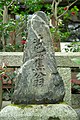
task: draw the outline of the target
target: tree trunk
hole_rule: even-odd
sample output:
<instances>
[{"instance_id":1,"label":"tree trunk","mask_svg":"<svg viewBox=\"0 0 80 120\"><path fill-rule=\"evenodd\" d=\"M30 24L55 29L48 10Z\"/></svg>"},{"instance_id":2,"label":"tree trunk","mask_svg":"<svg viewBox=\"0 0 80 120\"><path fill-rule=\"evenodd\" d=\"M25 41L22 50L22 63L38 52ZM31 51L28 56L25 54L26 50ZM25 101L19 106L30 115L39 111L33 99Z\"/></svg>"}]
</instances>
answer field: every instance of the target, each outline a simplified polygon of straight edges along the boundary
<instances>
[{"instance_id":1,"label":"tree trunk","mask_svg":"<svg viewBox=\"0 0 80 120\"><path fill-rule=\"evenodd\" d=\"M61 52L60 43L60 38L57 32L56 31L52 37L54 49L55 52Z\"/></svg>"},{"instance_id":2,"label":"tree trunk","mask_svg":"<svg viewBox=\"0 0 80 120\"><path fill-rule=\"evenodd\" d=\"M16 43L16 33L15 28L14 30L10 32L10 43L11 45L15 45ZM15 19L15 15L14 14L10 14L10 18L13 19Z\"/></svg>"},{"instance_id":3,"label":"tree trunk","mask_svg":"<svg viewBox=\"0 0 80 120\"><path fill-rule=\"evenodd\" d=\"M8 10L7 6L4 6L3 15L3 24L7 23L8 19ZM5 36L6 32L4 28L3 37L2 35L3 45L3 51L5 51L6 43L7 43L6 40L7 40Z\"/></svg>"},{"instance_id":4,"label":"tree trunk","mask_svg":"<svg viewBox=\"0 0 80 120\"><path fill-rule=\"evenodd\" d=\"M58 27L57 29L58 25L57 27L57 21L56 21L54 16L51 17L51 22L52 26L56 27L55 28L55 31L53 35L52 34L52 38L54 49L54 51L59 52L61 51L60 44L60 37L58 33Z\"/></svg>"},{"instance_id":5,"label":"tree trunk","mask_svg":"<svg viewBox=\"0 0 80 120\"><path fill-rule=\"evenodd\" d=\"M11 32L10 33L10 42L13 46L14 45L16 44L16 40L14 39L16 39L16 35L15 30Z\"/></svg>"}]
</instances>

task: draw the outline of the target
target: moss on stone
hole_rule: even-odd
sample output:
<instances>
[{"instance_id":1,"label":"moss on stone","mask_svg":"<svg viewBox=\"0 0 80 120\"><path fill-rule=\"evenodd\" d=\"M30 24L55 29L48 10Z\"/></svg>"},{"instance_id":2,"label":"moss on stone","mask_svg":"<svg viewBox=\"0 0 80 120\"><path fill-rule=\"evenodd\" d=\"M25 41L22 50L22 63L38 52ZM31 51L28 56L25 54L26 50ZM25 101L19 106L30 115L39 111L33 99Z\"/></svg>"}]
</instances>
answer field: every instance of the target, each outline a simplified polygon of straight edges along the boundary
<instances>
[{"instance_id":1,"label":"moss on stone","mask_svg":"<svg viewBox=\"0 0 80 120\"><path fill-rule=\"evenodd\" d=\"M12 104L9 106L15 106L22 109L27 108L32 108L34 106L30 105L22 104L17 105L19 104Z\"/></svg>"},{"instance_id":2,"label":"moss on stone","mask_svg":"<svg viewBox=\"0 0 80 120\"><path fill-rule=\"evenodd\" d=\"M66 105L68 104L64 101L59 103L60 104L66 104Z\"/></svg>"}]
</instances>

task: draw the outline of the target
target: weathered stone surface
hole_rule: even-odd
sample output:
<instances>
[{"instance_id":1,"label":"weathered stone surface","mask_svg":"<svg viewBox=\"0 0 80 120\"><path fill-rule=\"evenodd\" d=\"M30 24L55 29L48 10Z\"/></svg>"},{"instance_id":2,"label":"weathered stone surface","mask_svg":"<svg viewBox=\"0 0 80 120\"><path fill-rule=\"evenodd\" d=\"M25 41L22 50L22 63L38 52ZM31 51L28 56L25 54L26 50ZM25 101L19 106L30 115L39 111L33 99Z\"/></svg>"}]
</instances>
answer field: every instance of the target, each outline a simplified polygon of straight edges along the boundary
<instances>
[{"instance_id":1,"label":"weathered stone surface","mask_svg":"<svg viewBox=\"0 0 80 120\"><path fill-rule=\"evenodd\" d=\"M64 83L65 91L64 102L68 104L69 105L71 105L71 94L72 96L71 91L71 69L69 68L58 68L58 72L59 72L62 78Z\"/></svg>"},{"instance_id":2,"label":"weathered stone surface","mask_svg":"<svg viewBox=\"0 0 80 120\"><path fill-rule=\"evenodd\" d=\"M72 106L74 108L80 108L80 94L72 94L71 96L72 100L71 98Z\"/></svg>"},{"instance_id":3,"label":"weathered stone surface","mask_svg":"<svg viewBox=\"0 0 80 120\"><path fill-rule=\"evenodd\" d=\"M47 105L36 105L20 106L10 106L10 105L2 109L0 113L0 120L78 120L78 118L77 114L70 106L63 104L49 104Z\"/></svg>"},{"instance_id":4,"label":"weathered stone surface","mask_svg":"<svg viewBox=\"0 0 80 120\"><path fill-rule=\"evenodd\" d=\"M28 41L25 47L23 63L23 65L19 71L17 78L17 81L15 86L15 90L13 95L12 102L18 104L38 104L53 103L57 103L63 100L64 94L64 86L63 81L59 74L57 70L57 66L56 64L55 57L51 40L51 38L48 23L48 21L46 15L42 12L36 12L28 22Z\"/></svg>"},{"instance_id":5,"label":"weathered stone surface","mask_svg":"<svg viewBox=\"0 0 80 120\"><path fill-rule=\"evenodd\" d=\"M76 109L75 110L78 116L78 119L80 120L80 107Z\"/></svg>"},{"instance_id":6,"label":"weathered stone surface","mask_svg":"<svg viewBox=\"0 0 80 120\"><path fill-rule=\"evenodd\" d=\"M80 59L80 52L75 52L65 53L59 52L55 52L55 56L58 68L59 67L66 67L70 68L71 67L80 67L80 65L75 63L75 62L71 60L75 58L78 59ZM23 52L0 52L0 65L2 66L3 63L6 63L8 67L9 66L14 66L18 67L22 65L23 61L22 63L23 56Z\"/></svg>"}]
</instances>

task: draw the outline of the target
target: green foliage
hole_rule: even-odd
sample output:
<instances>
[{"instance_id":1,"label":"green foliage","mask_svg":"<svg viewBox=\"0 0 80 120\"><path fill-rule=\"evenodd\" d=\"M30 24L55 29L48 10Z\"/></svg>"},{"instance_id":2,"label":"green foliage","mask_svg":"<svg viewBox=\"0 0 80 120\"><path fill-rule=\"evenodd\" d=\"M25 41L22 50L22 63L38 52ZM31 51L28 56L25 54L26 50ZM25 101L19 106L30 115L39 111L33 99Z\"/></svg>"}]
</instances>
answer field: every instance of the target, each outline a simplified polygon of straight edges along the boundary
<instances>
[{"instance_id":1,"label":"green foliage","mask_svg":"<svg viewBox=\"0 0 80 120\"><path fill-rule=\"evenodd\" d=\"M0 16L1 14L0 19L1 17L0 22L0 41L2 37L2 41L4 44L3 37L4 35L4 39L7 41L9 39L10 35L11 32L16 31L16 37L17 37L23 33L25 28L26 28L26 17L25 13L26 15L25 11L21 11L23 12L19 14L19 12L18 14L20 6L18 4L16 0L16 2L12 2L12 0L7 0L7 4L4 0L0 1L1 5L0 3ZM19 15L20 18L19 19L15 19L15 20L11 18L5 23L3 25L3 12L4 8L2 8L6 5L9 11L11 11L12 16L13 14L18 15ZM23 46L21 44L13 45L7 44L5 47L5 51L8 51L6 52L11 51L13 52L14 51L22 51Z\"/></svg>"},{"instance_id":2,"label":"green foliage","mask_svg":"<svg viewBox=\"0 0 80 120\"><path fill-rule=\"evenodd\" d=\"M15 30L15 24L16 24L14 20L12 19L11 18L8 22L8 23L3 24L5 30L9 32L10 30L10 32Z\"/></svg>"},{"instance_id":3,"label":"green foliage","mask_svg":"<svg viewBox=\"0 0 80 120\"><path fill-rule=\"evenodd\" d=\"M80 52L80 42L71 42L71 43L67 45L66 44L67 48L64 48L66 52Z\"/></svg>"},{"instance_id":4,"label":"green foliage","mask_svg":"<svg viewBox=\"0 0 80 120\"><path fill-rule=\"evenodd\" d=\"M75 12L76 15L78 15L78 12L79 10L77 6L74 6L71 10L71 12Z\"/></svg>"},{"instance_id":5,"label":"green foliage","mask_svg":"<svg viewBox=\"0 0 80 120\"><path fill-rule=\"evenodd\" d=\"M11 14L18 14L18 13L20 6L18 5L14 5L16 4L12 5L13 6L8 9L11 11Z\"/></svg>"},{"instance_id":6,"label":"green foliage","mask_svg":"<svg viewBox=\"0 0 80 120\"><path fill-rule=\"evenodd\" d=\"M14 81L16 76L16 71L13 71L13 69L10 68L7 68L7 66L3 63L3 66L0 68L0 79L2 82L4 87L4 83L5 83L5 87L3 88L3 99L8 100L11 99L11 96L12 96L14 90ZM9 86L10 86L10 87ZM9 87L9 88L8 87Z\"/></svg>"},{"instance_id":7,"label":"green foliage","mask_svg":"<svg viewBox=\"0 0 80 120\"><path fill-rule=\"evenodd\" d=\"M79 13L78 12L79 12L79 10L77 6L74 6L71 9L70 8L68 8L68 6L65 6L65 7L57 7L57 12L58 14L57 14L57 21L58 23L57 23L57 28L59 28L57 30L59 30L57 31L60 36L60 41L64 41L65 42L68 38L70 36L71 33L70 33L71 31L69 30L68 25L69 24L69 20L72 20L72 16L74 16L74 15L78 16ZM54 28L53 28L54 29ZM59 31L59 32L58 31ZM74 50L75 51L75 50Z\"/></svg>"},{"instance_id":8,"label":"green foliage","mask_svg":"<svg viewBox=\"0 0 80 120\"><path fill-rule=\"evenodd\" d=\"M79 85L72 83L72 89L74 89L77 93L79 91L80 93L80 85Z\"/></svg>"},{"instance_id":9,"label":"green foliage","mask_svg":"<svg viewBox=\"0 0 80 120\"><path fill-rule=\"evenodd\" d=\"M32 12L33 13L37 11L41 10L42 6L40 3L41 3L41 0L25 0L25 6L26 4L28 8L27 9L27 13L31 12L30 13Z\"/></svg>"},{"instance_id":10,"label":"green foliage","mask_svg":"<svg viewBox=\"0 0 80 120\"><path fill-rule=\"evenodd\" d=\"M70 33L69 31L64 31L66 32L60 32L60 36L61 40L62 41L66 42L67 38L69 37Z\"/></svg>"},{"instance_id":11,"label":"green foliage","mask_svg":"<svg viewBox=\"0 0 80 120\"><path fill-rule=\"evenodd\" d=\"M75 62L75 63L80 65L80 59L76 58L74 58L71 60Z\"/></svg>"},{"instance_id":12,"label":"green foliage","mask_svg":"<svg viewBox=\"0 0 80 120\"><path fill-rule=\"evenodd\" d=\"M5 51L8 52L12 52L16 51L19 47L19 45L15 45L7 44L5 47ZM4 37L8 39L9 38L9 34L5 33L4 32Z\"/></svg>"},{"instance_id":13,"label":"green foliage","mask_svg":"<svg viewBox=\"0 0 80 120\"><path fill-rule=\"evenodd\" d=\"M5 50L7 52L16 52L17 51L18 52L22 51L23 46L20 44L10 45L12 44L7 44Z\"/></svg>"},{"instance_id":14,"label":"green foliage","mask_svg":"<svg viewBox=\"0 0 80 120\"><path fill-rule=\"evenodd\" d=\"M42 0L20 0L20 2L18 0L16 1L9 0L5 1L6 0L1 0L0 3L0 19L1 17L0 22L0 36L1 38L3 33L4 37L5 38L9 39L9 33L16 30L16 36L18 36L23 33L25 28L26 28L26 24L27 18L28 15L40 10L43 10L49 17L50 18L51 13L52 15L51 11L52 7L51 9L51 4L43 4ZM66 23L66 30L65 27L64 23L65 23L69 22L66 20L70 19L71 15L71 13L74 14L74 11L77 16L79 9L78 10L77 6L72 7L74 8L68 10L62 17L57 20L58 22L58 28L57 33L59 34L56 34L55 38L56 42L59 38L62 41L66 41L66 38L68 38L69 34L70 36L67 25ZM14 20L12 19L8 20L8 22L4 24L3 23L3 6L7 6L9 11L11 12L11 14L19 15L21 17L18 19ZM56 8L58 9L57 14L58 12L58 16L59 16L65 12L66 8L66 5L64 10L64 7L60 7ZM24 6L25 6L25 11L20 11L20 3ZM7 45L6 48L7 49L10 51L9 48L10 46L11 51L15 51L12 49L15 49L15 47ZM55 31L53 27L51 30L52 34L55 34L56 30ZM68 1L69 3L69 0Z\"/></svg>"},{"instance_id":15,"label":"green foliage","mask_svg":"<svg viewBox=\"0 0 80 120\"><path fill-rule=\"evenodd\" d=\"M80 85L73 83L72 84L72 88L78 91L80 91ZM74 58L71 60L75 62L75 63L80 65L80 59L76 58ZM79 81L80 81L80 73L78 73L77 76L76 76Z\"/></svg>"},{"instance_id":16,"label":"green foliage","mask_svg":"<svg viewBox=\"0 0 80 120\"><path fill-rule=\"evenodd\" d=\"M2 0L0 0L0 7L8 5L12 0L6 0L8 1Z\"/></svg>"},{"instance_id":17,"label":"green foliage","mask_svg":"<svg viewBox=\"0 0 80 120\"><path fill-rule=\"evenodd\" d=\"M78 80L80 80L80 73L78 73L77 76ZM80 64L80 59L79 62Z\"/></svg>"},{"instance_id":18,"label":"green foliage","mask_svg":"<svg viewBox=\"0 0 80 120\"><path fill-rule=\"evenodd\" d=\"M43 5L44 7L44 12L45 10L48 15L50 13L47 11L51 10L51 5L47 4L45 5L41 4L42 0L24 0L20 1L22 5L26 6L25 7L25 11L18 12L20 11L20 2L18 5L18 1L6 0L8 1L2 0L0 2L0 13L1 17L0 22L0 37L4 36L4 40L5 38L7 42L7 39L9 39L10 32L12 32L16 30L16 37L19 37L17 36L22 35L22 37L26 37L26 34L24 32L25 28L26 30L26 25L27 17L31 12L31 14L42 9ZM8 10L12 13L11 14L19 15L20 18L19 19L15 19L14 21L14 19L10 19L5 23L3 25L3 14L4 6L7 6ZM23 46L21 45L16 44L18 45L12 45L8 44L5 46L5 50L8 51L17 51L21 50ZM25 34L24 36L23 33Z\"/></svg>"},{"instance_id":19,"label":"green foliage","mask_svg":"<svg viewBox=\"0 0 80 120\"><path fill-rule=\"evenodd\" d=\"M67 7L63 8L64 7L59 8L59 10L60 8L59 13L62 14L65 12L65 14L63 16L63 20L66 20L71 19L71 15L78 15L79 10L77 6L74 6L66 12L65 11L67 10L64 10L68 8ZM74 14L71 13L75 12L74 13Z\"/></svg>"}]
</instances>

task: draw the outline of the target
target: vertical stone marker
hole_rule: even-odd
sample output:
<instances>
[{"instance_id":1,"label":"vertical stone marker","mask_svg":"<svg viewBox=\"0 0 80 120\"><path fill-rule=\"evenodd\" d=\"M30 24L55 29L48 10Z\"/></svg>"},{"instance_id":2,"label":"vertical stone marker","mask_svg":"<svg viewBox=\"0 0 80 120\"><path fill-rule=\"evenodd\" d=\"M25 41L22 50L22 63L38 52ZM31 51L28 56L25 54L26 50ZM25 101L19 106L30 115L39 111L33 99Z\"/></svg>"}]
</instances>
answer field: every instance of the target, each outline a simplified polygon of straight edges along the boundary
<instances>
[{"instance_id":1,"label":"vertical stone marker","mask_svg":"<svg viewBox=\"0 0 80 120\"><path fill-rule=\"evenodd\" d=\"M53 49L51 37L48 22L48 20L46 16L43 12L40 11L33 14L32 18L28 20L28 35L27 39L28 41L25 47L23 59L23 64L18 73L14 92L12 100L13 103L18 104L41 104L58 103L62 101L63 101L64 93L64 86L63 81L59 74L57 70L57 67L55 59L54 51Z\"/></svg>"},{"instance_id":2,"label":"vertical stone marker","mask_svg":"<svg viewBox=\"0 0 80 120\"><path fill-rule=\"evenodd\" d=\"M49 104L52 103L57 103L63 100L64 94L64 86L63 81L58 72L57 69L55 58L52 45L50 33L48 23L48 21L45 14L42 12L38 12L34 14L30 20L28 20L28 41L25 48L23 60L23 64L18 73L17 78L15 89L12 100L13 103L15 103L4 108L0 111L0 120L79 120L77 114L69 105L63 104ZM27 105L30 104L32 105Z\"/></svg>"}]
</instances>

